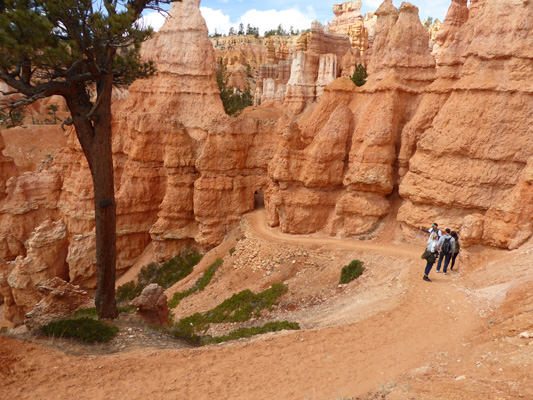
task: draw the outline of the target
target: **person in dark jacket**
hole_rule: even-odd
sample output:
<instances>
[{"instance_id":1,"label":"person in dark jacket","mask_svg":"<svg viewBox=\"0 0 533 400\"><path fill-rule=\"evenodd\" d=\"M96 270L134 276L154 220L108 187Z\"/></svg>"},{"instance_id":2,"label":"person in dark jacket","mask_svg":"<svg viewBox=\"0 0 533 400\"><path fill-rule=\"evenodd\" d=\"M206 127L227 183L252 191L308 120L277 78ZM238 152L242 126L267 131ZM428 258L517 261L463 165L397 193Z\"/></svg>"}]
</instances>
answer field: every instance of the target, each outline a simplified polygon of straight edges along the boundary
<instances>
[{"instance_id":1,"label":"person in dark jacket","mask_svg":"<svg viewBox=\"0 0 533 400\"><path fill-rule=\"evenodd\" d=\"M446 276L448 266L453 253L455 252L455 239L451 236L451 232L449 228L447 228L444 235L440 238L438 243L439 257L436 270L437 273L440 272L442 261L444 258L444 265L443 272Z\"/></svg>"},{"instance_id":2,"label":"person in dark jacket","mask_svg":"<svg viewBox=\"0 0 533 400\"><path fill-rule=\"evenodd\" d=\"M458 234L454 231L452 231L451 234L455 241L455 246L454 251L452 255L451 261L450 270L453 270L457 256L458 256L460 249Z\"/></svg>"}]
</instances>

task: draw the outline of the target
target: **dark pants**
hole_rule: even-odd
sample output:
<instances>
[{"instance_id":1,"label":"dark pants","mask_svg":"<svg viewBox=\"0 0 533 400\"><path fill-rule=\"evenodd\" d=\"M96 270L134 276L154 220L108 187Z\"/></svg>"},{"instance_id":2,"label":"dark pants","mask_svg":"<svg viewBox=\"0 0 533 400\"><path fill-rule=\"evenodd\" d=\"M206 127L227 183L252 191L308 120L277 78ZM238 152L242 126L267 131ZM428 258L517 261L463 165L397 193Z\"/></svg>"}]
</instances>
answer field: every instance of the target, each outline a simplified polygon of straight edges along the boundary
<instances>
[{"instance_id":1,"label":"dark pants","mask_svg":"<svg viewBox=\"0 0 533 400\"><path fill-rule=\"evenodd\" d=\"M436 255L431 255L427 260L427 264L424 272L425 276L428 276L434 264L436 259Z\"/></svg>"},{"instance_id":2,"label":"dark pants","mask_svg":"<svg viewBox=\"0 0 533 400\"><path fill-rule=\"evenodd\" d=\"M435 261L431 262L428 260L427 259L427 263L424 274L425 274L427 277L430 272L434 263L434 262Z\"/></svg>"},{"instance_id":3,"label":"dark pants","mask_svg":"<svg viewBox=\"0 0 533 400\"><path fill-rule=\"evenodd\" d=\"M443 272L445 273L447 272L447 268L450 261L452 255L451 253L447 253L441 252L439 256L438 262L436 270L440 272L442 260L444 257L444 265Z\"/></svg>"},{"instance_id":4,"label":"dark pants","mask_svg":"<svg viewBox=\"0 0 533 400\"><path fill-rule=\"evenodd\" d=\"M454 253L452 256L450 269L453 270L454 264L455 266L455 261L459 253Z\"/></svg>"}]
</instances>

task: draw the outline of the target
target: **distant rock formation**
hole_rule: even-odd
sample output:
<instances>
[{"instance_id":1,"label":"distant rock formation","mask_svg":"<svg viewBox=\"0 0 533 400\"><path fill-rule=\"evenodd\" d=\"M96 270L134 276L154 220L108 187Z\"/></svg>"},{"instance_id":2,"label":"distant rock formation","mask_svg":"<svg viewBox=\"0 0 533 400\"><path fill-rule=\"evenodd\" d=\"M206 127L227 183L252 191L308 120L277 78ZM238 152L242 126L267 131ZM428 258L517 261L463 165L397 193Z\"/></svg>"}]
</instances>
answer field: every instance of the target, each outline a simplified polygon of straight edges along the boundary
<instances>
[{"instance_id":1,"label":"distant rock formation","mask_svg":"<svg viewBox=\"0 0 533 400\"><path fill-rule=\"evenodd\" d=\"M347 55L352 55L351 45L347 35L338 35L326 32L323 26L316 21L312 23L311 32L301 35L298 44L297 50L293 54L290 62L284 61L274 66L261 66L255 98L255 104L279 105L284 104L293 114L300 114L308 104L316 103L323 93L324 87L341 75L343 65L340 61ZM290 73L287 72L290 64Z\"/></svg>"},{"instance_id":2,"label":"distant rock formation","mask_svg":"<svg viewBox=\"0 0 533 400\"><path fill-rule=\"evenodd\" d=\"M374 22L373 14L366 19L360 12L361 6L361 0L357 0L333 5L333 11L335 16L327 28L331 33L344 34L349 36L352 47L357 48L363 57L369 46L369 38L370 32L373 28Z\"/></svg>"}]
</instances>

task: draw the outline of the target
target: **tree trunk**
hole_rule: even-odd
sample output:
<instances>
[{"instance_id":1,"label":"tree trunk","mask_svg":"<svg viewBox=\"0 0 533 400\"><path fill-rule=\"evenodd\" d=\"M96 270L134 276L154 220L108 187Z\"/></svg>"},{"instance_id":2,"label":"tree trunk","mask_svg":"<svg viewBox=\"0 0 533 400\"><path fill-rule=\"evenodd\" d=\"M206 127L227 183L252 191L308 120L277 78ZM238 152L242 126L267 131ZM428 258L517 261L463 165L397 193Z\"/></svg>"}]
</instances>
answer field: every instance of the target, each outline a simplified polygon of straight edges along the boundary
<instances>
[{"instance_id":1,"label":"tree trunk","mask_svg":"<svg viewBox=\"0 0 533 400\"><path fill-rule=\"evenodd\" d=\"M118 314L115 297L116 249L116 206L114 190L114 174L112 148L111 109L112 81L112 75L103 78L97 82L97 90L100 101L94 116L94 155L92 174L94 190L96 241L98 283L95 302L99 318L116 318Z\"/></svg>"},{"instance_id":2,"label":"tree trunk","mask_svg":"<svg viewBox=\"0 0 533 400\"><path fill-rule=\"evenodd\" d=\"M115 297L116 243L116 205L114 191L114 175L112 151L111 112L112 75L100 79L97 83L97 90L98 96L97 105L92 117L88 117L92 107L83 87L83 94L79 91L72 98L67 100L72 116L77 135L90 168L93 182L94 192L96 242L97 272L97 289L95 297L95 303L99 319L106 318L115 319L118 315Z\"/></svg>"}]
</instances>

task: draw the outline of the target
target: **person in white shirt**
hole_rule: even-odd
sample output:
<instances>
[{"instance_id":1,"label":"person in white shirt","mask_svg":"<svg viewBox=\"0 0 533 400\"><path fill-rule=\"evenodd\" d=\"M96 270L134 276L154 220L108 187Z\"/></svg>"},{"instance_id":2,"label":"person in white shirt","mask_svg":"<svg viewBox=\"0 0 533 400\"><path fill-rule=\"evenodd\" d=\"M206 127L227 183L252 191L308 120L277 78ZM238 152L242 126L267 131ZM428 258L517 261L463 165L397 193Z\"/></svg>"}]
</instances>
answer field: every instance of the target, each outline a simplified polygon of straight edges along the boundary
<instances>
[{"instance_id":1,"label":"person in white shirt","mask_svg":"<svg viewBox=\"0 0 533 400\"><path fill-rule=\"evenodd\" d=\"M423 279L426 281L431 282L428 276L430 271L431 271L432 267L435 262L438 255L438 237L436 232L431 232L426 249L432 254L428 257Z\"/></svg>"}]
</instances>

